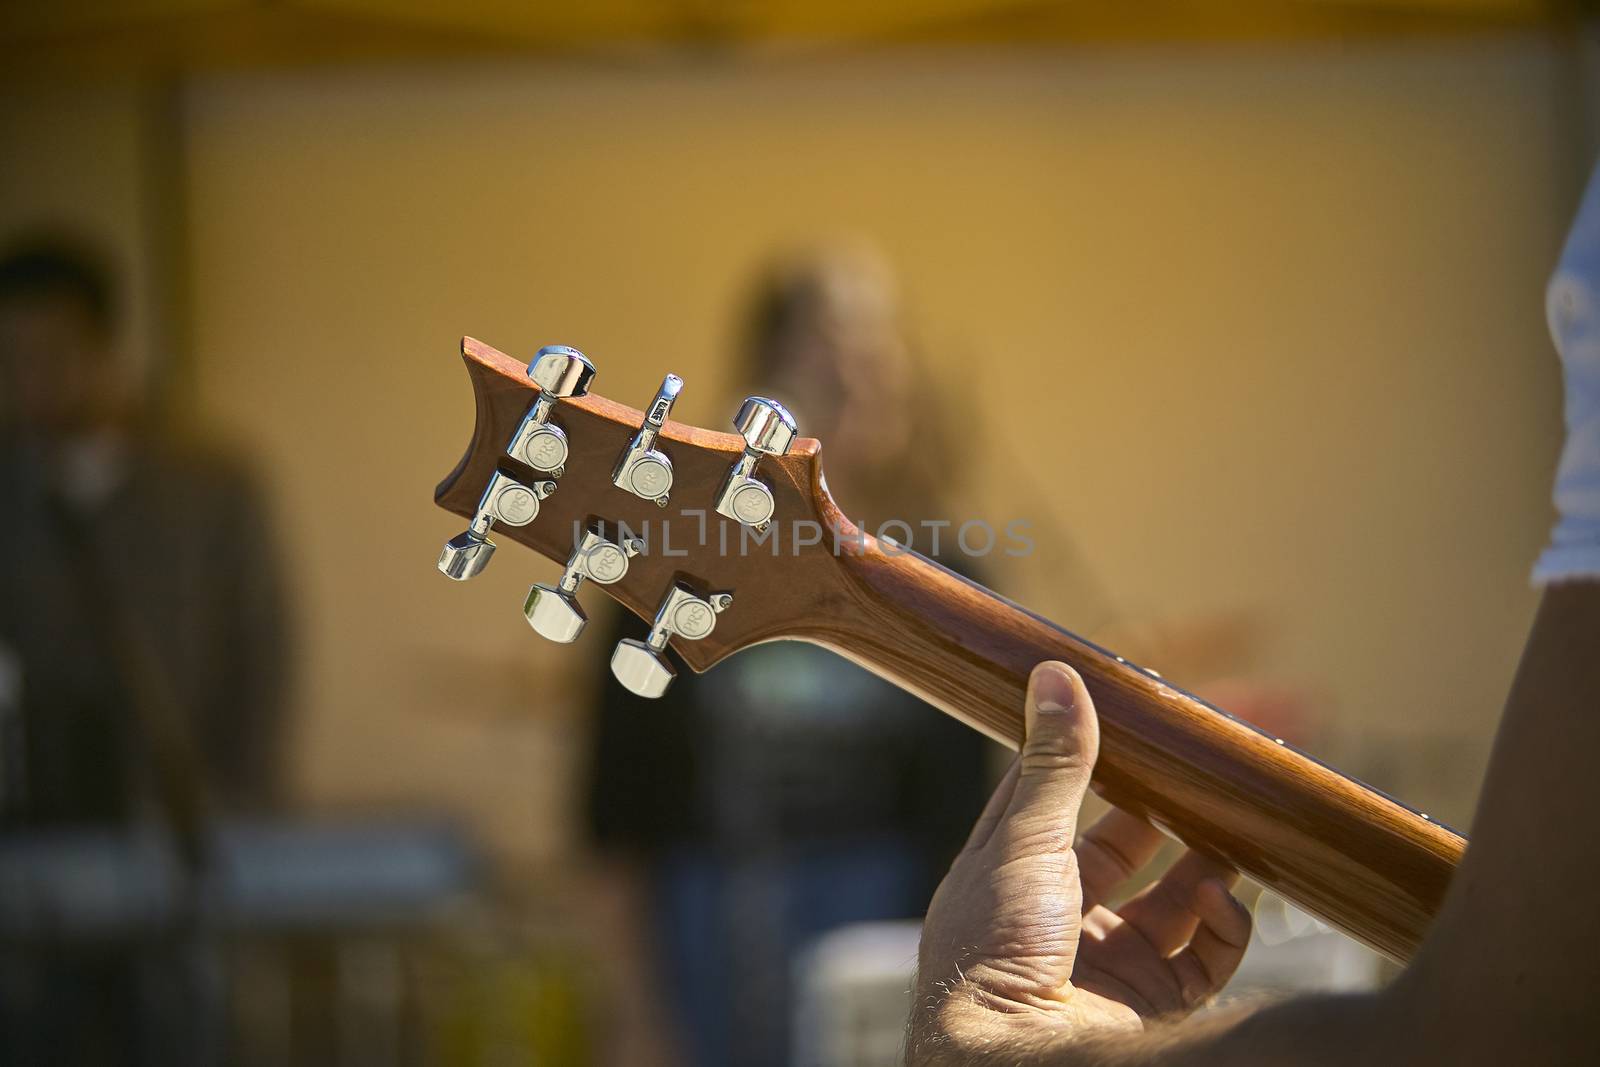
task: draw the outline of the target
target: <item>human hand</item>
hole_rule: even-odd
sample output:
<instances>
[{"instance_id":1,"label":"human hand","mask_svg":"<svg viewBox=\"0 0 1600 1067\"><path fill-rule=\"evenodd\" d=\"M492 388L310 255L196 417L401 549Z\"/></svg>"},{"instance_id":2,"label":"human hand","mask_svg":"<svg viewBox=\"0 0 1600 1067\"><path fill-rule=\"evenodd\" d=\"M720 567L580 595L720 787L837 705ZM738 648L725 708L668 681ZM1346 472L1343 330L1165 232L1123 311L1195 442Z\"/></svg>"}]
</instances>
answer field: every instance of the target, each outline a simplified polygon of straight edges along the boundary
<instances>
[{"instance_id":1,"label":"human hand","mask_svg":"<svg viewBox=\"0 0 1600 1067\"><path fill-rule=\"evenodd\" d=\"M1201 853L1187 852L1158 880L1114 910L1104 903L1119 885L1151 859L1162 835L1141 819L1114 809L1074 842L1077 819L1097 753L1098 729L1092 702L1077 673L1052 661L1036 667L1029 681L1023 751L998 787L931 902L922 933L908 1060L912 1064L981 1062L986 1053L1016 1060L1009 1052L1117 1030L1139 1030L1150 1017L1187 1012L1221 989L1241 962L1250 932L1250 916L1229 892L1236 875Z\"/></svg>"}]
</instances>

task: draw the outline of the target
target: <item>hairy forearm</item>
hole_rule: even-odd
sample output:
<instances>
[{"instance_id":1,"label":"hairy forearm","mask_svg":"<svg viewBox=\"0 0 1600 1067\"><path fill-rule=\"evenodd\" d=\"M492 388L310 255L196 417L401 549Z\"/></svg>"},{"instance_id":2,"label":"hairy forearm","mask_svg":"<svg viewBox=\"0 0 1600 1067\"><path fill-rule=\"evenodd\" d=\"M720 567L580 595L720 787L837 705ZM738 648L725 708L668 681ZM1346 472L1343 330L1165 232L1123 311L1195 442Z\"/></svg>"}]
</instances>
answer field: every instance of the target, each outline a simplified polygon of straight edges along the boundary
<instances>
[{"instance_id":1,"label":"hairy forearm","mask_svg":"<svg viewBox=\"0 0 1600 1067\"><path fill-rule=\"evenodd\" d=\"M1376 996L1303 996L1275 1003L1224 1007L1208 1014L1151 1028L1129 1041L1098 1039L1085 1042L1077 1058L1062 1061L1080 1067L1129 1067L1156 1063L1173 1067L1277 1067L1288 1064L1312 1067L1349 1064L1383 1051L1391 1057L1396 1051L1379 1022L1381 1004Z\"/></svg>"},{"instance_id":2,"label":"hairy forearm","mask_svg":"<svg viewBox=\"0 0 1600 1067\"><path fill-rule=\"evenodd\" d=\"M1022 1014L1009 1018L981 1017L960 1009L942 1013L927 1010L913 1022L907 1041L908 1067L1194 1067L1279 1067L1285 1065L1347 1064L1372 1055L1393 1056L1403 1035L1385 1021L1394 1014L1384 994L1349 996L1310 996L1281 1001L1232 1002L1186 1018L1152 1022L1140 1031L1083 1030L1056 1026L1044 1027Z\"/></svg>"},{"instance_id":3,"label":"hairy forearm","mask_svg":"<svg viewBox=\"0 0 1600 1067\"><path fill-rule=\"evenodd\" d=\"M1121 1067L1128 1064L1163 1063L1236 1027L1249 1012L1247 1008L1234 1007L1169 1024L1153 1023L1141 1031L1111 1031L1040 1025L1026 1016L991 1018L969 1022L953 1021L948 1025L914 1025L907 1038L907 1067Z\"/></svg>"}]
</instances>

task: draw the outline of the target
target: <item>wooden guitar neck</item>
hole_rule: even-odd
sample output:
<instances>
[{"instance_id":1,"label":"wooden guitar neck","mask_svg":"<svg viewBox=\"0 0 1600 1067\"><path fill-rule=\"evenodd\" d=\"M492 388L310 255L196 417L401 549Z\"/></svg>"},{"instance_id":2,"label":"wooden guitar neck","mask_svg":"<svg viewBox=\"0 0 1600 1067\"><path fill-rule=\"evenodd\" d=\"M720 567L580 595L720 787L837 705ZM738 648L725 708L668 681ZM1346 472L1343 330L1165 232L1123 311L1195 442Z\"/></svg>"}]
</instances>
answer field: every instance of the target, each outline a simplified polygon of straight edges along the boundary
<instances>
[{"instance_id":1,"label":"wooden guitar neck","mask_svg":"<svg viewBox=\"0 0 1600 1067\"><path fill-rule=\"evenodd\" d=\"M1187 844L1217 856L1303 908L1395 960L1408 960L1427 931L1465 847L1464 837L1113 655L915 553L879 552L848 554L849 607L811 622L806 635L1015 749L1022 742L1024 693L1032 667L1047 659L1065 661L1082 674L1100 717L1101 741L1093 788L1109 802L1150 819Z\"/></svg>"}]
</instances>

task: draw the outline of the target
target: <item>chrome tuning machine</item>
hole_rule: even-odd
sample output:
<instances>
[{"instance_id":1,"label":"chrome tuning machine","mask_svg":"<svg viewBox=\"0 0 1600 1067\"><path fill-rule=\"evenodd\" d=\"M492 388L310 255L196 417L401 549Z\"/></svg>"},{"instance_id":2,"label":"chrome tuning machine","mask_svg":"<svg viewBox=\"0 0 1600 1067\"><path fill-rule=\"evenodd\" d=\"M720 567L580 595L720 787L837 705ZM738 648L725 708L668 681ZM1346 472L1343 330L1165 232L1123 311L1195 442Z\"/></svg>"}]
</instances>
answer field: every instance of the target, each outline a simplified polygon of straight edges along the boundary
<instances>
[{"instance_id":1,"label":"chrome tuning machine","mask_svg":"<svg viewBox=\"0 0 1600 1067\"><path fill-rule=\"evenodd\" d=\"M463 581L474 577L485 568L495 549L495 543L487 537L493 525L522 526L532 522L538 515L541 501L555 490L555 482L547 480L524 484L497 470L487 484L468 529L449 540L442 550L437 564L440 571L454 580Z\"/></svg>"},{"instance_id":2,"label":"chrome tuning machine","mask_svg":"<svg viewBox=\"0 0 1600 1067\"><path fill-rule=\"evenodd\" d=\"M645 413L643 423L616 464L612 480L615 485L643 499L654 500L659 507L667 506L673 481L673 469L669 457L654 447L658 435L669 415L683 385L682 378L668 373Z\"/></svg>"},{"instance_id":3,"label":"chrome tuning machine","mask_svg":"<svg viewBox=\"0 0 1600 1067\"><path fill-rule=\"evenodd\" d=\"M543 473L559 478L563 473L569 450L564 430L549 420L558 400L585 396L596 372L594 366L580 350L566 346L542 347L527 369L527 375L540 389L540 393L519 424L506 451L512 457Z\"/></svg>"},{"instance_id":4,"label":"chrome tuning machine","mask_svg":"<svg viewBox=\"0 0 1600 1067\"><path fill-rule=\"evenodd\" d=\"M781 403L762 397L750 397L744 401L732 423L747 443L743 454L730 469L716 496L715 511L757 530L764 530L770 522L775 506L773 494L767 485L752 476L762 455L781 456L788 452L797 434L795 419Z\"/></svg>"},{"instance_id":5,"label":"chrome tuning machine","mask_svg":"<svg viewBox=\"0 0 1600 1067\"><path fill-rule=\"evenodd\" d=\"M718 593L702 598L680 583L675 583L659 607L646 640L624 639L616 646L611 662L612 673L625 688L642 697L655 698L663 695L677 674L665 655L665 649L672 635L689 640L703 639L713 631L717 616L732 603L732 593Z\"/></svg>"},{"instance_id":6,"label":"chrome tuning machine","mask_svg":"<svg viewBox=\"0 0 1600 1067\"><path fill-rule=\"evenodd\" d=\"M561 576L555 585L535 584L530 588L524 607L524 614L530 626L543 637L558 643L570 643L576 640L586 625L587 618L576 598L577 591L585 579L608 585L620 580L627 573L630 559L645 548L642 539L621 537L614 541L607 538L596 524L585 532L574 547Z\"/></svg>"}]
</instances>

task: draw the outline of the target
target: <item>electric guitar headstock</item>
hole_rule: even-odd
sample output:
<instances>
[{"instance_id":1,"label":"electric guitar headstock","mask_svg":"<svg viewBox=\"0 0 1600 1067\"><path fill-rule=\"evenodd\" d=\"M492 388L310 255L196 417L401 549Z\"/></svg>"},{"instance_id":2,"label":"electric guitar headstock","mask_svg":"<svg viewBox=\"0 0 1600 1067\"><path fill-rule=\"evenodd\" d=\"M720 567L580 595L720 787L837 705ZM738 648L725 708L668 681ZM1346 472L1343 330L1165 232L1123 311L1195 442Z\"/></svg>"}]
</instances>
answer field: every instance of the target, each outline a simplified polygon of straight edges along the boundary
<instances>
[{"instance_id":1,"label":"electric guitar headstock","mask_svg":"<svg viewBox=\"0 0 1600 1067\"><path fill-rule=\"evenodd\" d=\"M596 585L653 626L646 641L624 640L612 654L612 670L623 685L643 696L661 696L675 676L667 645L699 672L743 647L781 637L803 637L845 579L834 552L862 552L873 539L847 521L824 488L817 440L798 437L794 418L777 400L747 398L733 420L737 433L716 432L672 421L669 414L684 382L670 373L643 411L590 392L596 368L578 349L550 345L526 364L472 338L464 338L461 347L476 395L476 429L464 458L435 491L438 504L471 520L468 529L445 544L438 566L455 580L468 580L487 566L499 535L532 549L563 568L557 580L532 585L523 610L531 629L546 639L567 644L580 638L587 620L579 601L581 587Z\"/></svg>"}]
</instances>

